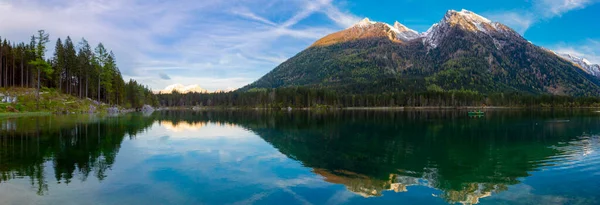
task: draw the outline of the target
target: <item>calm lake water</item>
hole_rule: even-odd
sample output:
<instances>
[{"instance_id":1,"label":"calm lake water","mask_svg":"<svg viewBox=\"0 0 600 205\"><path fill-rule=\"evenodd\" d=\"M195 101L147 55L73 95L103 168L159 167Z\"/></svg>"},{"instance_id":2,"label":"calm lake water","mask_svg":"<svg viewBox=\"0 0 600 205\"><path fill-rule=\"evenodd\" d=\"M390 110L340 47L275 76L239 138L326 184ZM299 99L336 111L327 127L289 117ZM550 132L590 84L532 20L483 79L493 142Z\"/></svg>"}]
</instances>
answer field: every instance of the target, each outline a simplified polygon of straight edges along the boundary
<instances>
[{"instance_id":1,"label":"calm lake water","mask_svg":"<svg viewBox=\"0 0 600 205\"><path fill-rule=\"evenodd\" d=\"M573 111L494 111L481 118L469 118L466 112L438 111L395 112L389 111L349 111L329 113L309 112L260 112L256 111L202 112L164 111L145 116L140 114L106 117L85 115L8 118L0 119L0 204L276 204L540 204L600 204L600 114L589 110Z\"/></svg>"}]
</instances>

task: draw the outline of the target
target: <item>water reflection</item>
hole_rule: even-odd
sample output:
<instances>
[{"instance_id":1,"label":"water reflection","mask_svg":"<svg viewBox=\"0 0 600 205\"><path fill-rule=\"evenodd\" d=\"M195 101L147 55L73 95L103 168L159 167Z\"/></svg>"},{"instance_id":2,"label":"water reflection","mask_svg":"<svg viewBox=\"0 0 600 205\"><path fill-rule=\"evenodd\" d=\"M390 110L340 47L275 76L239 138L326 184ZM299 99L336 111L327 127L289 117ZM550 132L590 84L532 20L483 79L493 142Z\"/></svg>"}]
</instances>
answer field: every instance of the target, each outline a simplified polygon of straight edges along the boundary
<instances>
[{"instance_id":1,"label":"water reflection","mask_svg":"<svg viewBox=\"0 0 600 205\"><path fill-rule=\"evenodd\" d=\"M325 181L346 186L348 190L364 197L373 197L382 196L385 191L405 192L410 191L408 187L417 185L429 187L443 191L439 196L450 203L477 204L480 199L508 190L508 186L517 184L532 172L570 160L579 155L589 153L598 145L596 136L592 136L596 143L587 142L590 137L582 136L582 129L598 133L598 121L587 118L579 118L568 121L556 119L562 115L549 114L546 116L538 114L532 119L525 113L505 113L487 120L462 119L456 112L402 112L396 113L350 112L336 113L327 115L306 113L257 115L250 113L230 112L219 115L205 113L199 120L210 121L233 120L238 124L252 131L290 158L300 161L304 166L313 168L312 172L322 176Z\"/></svg>"},{"instance_id":2,"label":"water reflection","mask_svg":"<svg viewBox=\"0 0 600 205\"><path fill-rule=\"evenodd\" d=\"M167 144L169 152L195 156L202 159L203 169L183 167L197 172L199 176L185 176L174 169L184 160L168 154L150 160L171 159L168 164L172 169L154 170L160 180L169 174L169 180L181 184L180 194L192 197L205 189L192 189L194 180L203 185L212 184L213 189L222 190L236 182L247 181L246 188L261 184L269 174L287 173L271 163L260 168L245 161L260 158L269 158L257 148L243 152L242 156L226 153L239 148L219 149L225 136L230 142L241 143L250 136L245 131L257 135L263 144L272 146L287 159L295 160L324 182L343 186L357 196L372 199L380 198L397 193L410 193L423 187L439 190L433 194L449 203L477 204L482 200L510 192L510 188L521 183L535 173L550 169L561 170L552 172L558 176L580 175L589 176L600 173L597 168L600 158L594 150L599 147L600 120L582 113L559 113L497 112L478 119L471 119L461 112L380 112L364 111L325 113L307 112L258 112L250 111L212 112L190 112L164 111L147 116L129 115L114 117L84 116L38 117L3 119L0 141L0 184L27 177L40 196L49 192L48 178L53 177L59 183L69 184L76 180L85 183L90 176L101 182L111 175L111 170L125 138L136 140L136 134L147 138L156 134L160 140L152 143ZM187 142L165 142L169 138L205 140L220 139L195 148ZM291 193L289 182L271 181L272 185ZM202 152L219 154L219 159L212 161L196 153L200 148ZM146 144L131 152L148 150L157 144ZM206 182L199 173L217 178L217 182ZM593 181L579 185L583 187L594 187ZM594 194L576 193L585 198ZM262 188L246 191L259 193ZM198 193L188 193L191 189Z\"/></svg>"},{"instance_id":3,"label":"water reflection","mask_svg":"<svg viewBox=\"0 0 600 205\"><path fill-rule=\"evenodd\" d=\"M31 186L37 190L37 194L44 195L48 190L47 178L54 177L58 183L70 184L76 175L79 181L86 181L91 175L101 181L108 176L107 171L110 170L125 136L133 137L153 123L152 119L131 115L132 116L103 118L95 116L60 116L30 117L3 119L1 124L11 124L10 129L1 129L0 134L0 183L19 178L29 178ZM47 168L53 168L54 176L48 176ZM48 162L52 166L47 166Z\"/></svg>"},{"instance_id":4,"label":"water reflection","mask_svg":"<svg viewBox=\"0 0 600 205\"><path fill-rule=\"evenodd\" d=\"M190 122L192 123L184 122L174 123L170 121L162 120L164 121L159 121L159 124L169 130L174 132L193 131L197 131L206 126L208 124L205 122Z\"/></svg>"}]
</instances>

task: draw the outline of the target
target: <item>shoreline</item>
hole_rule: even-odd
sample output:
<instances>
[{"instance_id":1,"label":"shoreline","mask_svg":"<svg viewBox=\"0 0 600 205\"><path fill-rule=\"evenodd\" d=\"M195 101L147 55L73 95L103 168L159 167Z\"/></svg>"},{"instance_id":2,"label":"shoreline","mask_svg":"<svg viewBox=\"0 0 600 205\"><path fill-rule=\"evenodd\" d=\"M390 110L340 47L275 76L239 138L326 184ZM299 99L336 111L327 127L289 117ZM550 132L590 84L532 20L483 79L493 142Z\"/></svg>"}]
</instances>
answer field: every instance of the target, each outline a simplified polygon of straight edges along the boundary
<instances>
[{"instance_id":1,"label":"shoreline","mask_svg":"<svg viewBox=\"0 0 600 205\"><path fill-rule=\"evenodd\" d=\"M597 109L594 112L600 113L600 107L505 107L501 106L479 107L470 106L460 107L434 107L426 106L424 107L356 107L334 108L293 108L289 110L284 108L280 109L272 108L251 108L229 107L203 107L199 108L189 107L170 107L156 108L155 111L190 111L194 112L199 111L217 111L221 110L234 111L246 111L250 110L257 111L464 111L481 110L485 111L502 110L579 110L592 110ZM83 114L102 114L102 112L88 113L68 113L42 112L0 112L0 118L13 117L40 116L60 115ZM132 109L124 109L117 113L112 114L116 114L143 113L140 111L136 111Z\"/></svg>"},{"instance_id":2,"label":"shoreline","mask_svg":"<svg viewBox=\"0 0 600 205\"><path fill-rule=\"evenodd\" d=\"M533 109L542 110L551 110L556 109L560 110L579 109L600 109L600 107L515 107L499 106L479 107L475 106L453 107L441 107L426 106L422 107L354 107L332 108L267 108L229 107L165 107L159 108L155 111L170 110L188 110L193 111L216 110L262 110L289 111L303 110L308 111L313 110L326 111L349 110L389 110L400 111L404 110L408 111L419 110L461 110L459 111L467 110L465 111L474 110L529 110Z\"/></svg>"},{"instance_id":3,"label":"shoreline","mask_svg":"<svg viewBox=\"0 0 600 205\"><path fill-rule=\"evenodd\" d=\"M45 116L56 115L56 114L49 112L17 112L19 113L13 112L0 112L0 118L11 117L18 117L37 116Z\"/></svg>"}]
</instances>

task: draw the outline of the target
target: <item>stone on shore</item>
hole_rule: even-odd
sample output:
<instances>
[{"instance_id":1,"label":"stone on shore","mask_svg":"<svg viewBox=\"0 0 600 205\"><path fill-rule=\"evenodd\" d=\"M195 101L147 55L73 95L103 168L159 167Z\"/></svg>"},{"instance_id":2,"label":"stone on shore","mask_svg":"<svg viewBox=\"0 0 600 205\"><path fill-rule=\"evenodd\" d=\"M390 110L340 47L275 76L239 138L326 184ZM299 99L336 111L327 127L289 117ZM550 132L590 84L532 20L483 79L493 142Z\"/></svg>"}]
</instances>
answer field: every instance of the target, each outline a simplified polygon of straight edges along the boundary
<instances>
[{"instance_id":1,"label":"stone on shore","mask_svg":"<svg viewBox=\"0 0 600 205\"><path fill-rule=\"evenodd\" d=\"M118 107L110 107L112 108L108 108L107 111L109 114L118 114L120 111Z\"/></svg>"},{"instance_id":2,"label":"stone on shore","mask_svg":"<svg viewBox=\"0 0 600 205\"><path fill-rule=\"evenodd\" d=\"M95 106L91 105L90 104L88 112L91 114L91 113L95 113L97 109Z\"/></svg>"},{"instance_id":3,"label":"stone on shore","mask_svg":"<svg viewBox=\"0 0 600 205\"><path fill-rule=\"evenodd\" d=\"M144 105L142 108L142 112L146 113L150 113L155 111L155 110L152 106L148 105Z\"/></svg>"}]
</instances>

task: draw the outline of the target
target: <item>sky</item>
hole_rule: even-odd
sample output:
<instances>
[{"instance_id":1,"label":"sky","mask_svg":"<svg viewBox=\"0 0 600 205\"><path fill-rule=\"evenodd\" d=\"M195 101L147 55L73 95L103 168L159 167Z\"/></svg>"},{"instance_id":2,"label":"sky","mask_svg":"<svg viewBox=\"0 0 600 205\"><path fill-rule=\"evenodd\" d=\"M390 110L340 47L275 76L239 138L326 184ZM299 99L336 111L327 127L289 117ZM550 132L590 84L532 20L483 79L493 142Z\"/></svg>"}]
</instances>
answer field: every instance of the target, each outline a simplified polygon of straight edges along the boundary
<instances>
[{"instance_id":1,"label":"sky","mask_svg":"<svg viewBox=\"0 0 600 205\"><path fill-rule=\"evenodd\" d=\"M83 37L94 46L101 42L115 53L118 65L125 79L133 78L155 90L174 84L190 85L195 84L209 90L225 90L239 88L253 82L289 58L310 46L313 42L326 35L349 27L366 17L374 21L392 24L396 21L422 33L441 20L447 10L468 9L492 20L508 25L534 44L560 52L567 53L586 58L593 63L600 63L600 0L507 0L495 1L465 0L442 1L434 0L212 0L0 0L0 37L24 43L41 28L50 33L49 56L53 49L56 38L70 36L76 43Z\"/></svg>"}]
</instances>

